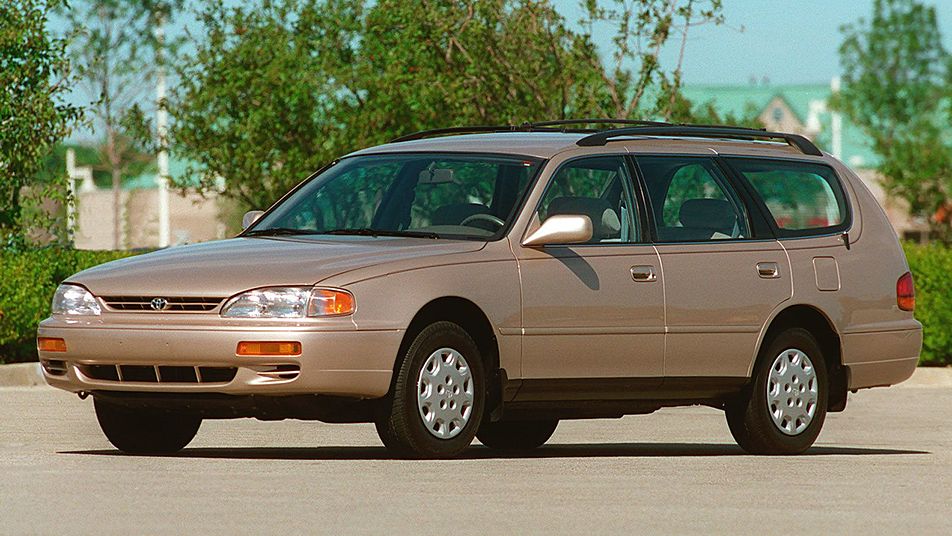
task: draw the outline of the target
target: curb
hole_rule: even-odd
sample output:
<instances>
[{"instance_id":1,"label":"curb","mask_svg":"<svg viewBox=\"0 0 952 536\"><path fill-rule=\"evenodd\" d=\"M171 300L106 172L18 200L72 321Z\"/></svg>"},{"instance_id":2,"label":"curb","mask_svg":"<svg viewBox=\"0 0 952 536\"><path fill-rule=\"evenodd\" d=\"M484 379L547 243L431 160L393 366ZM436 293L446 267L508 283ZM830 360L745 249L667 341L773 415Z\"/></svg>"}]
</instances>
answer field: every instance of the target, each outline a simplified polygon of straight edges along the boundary
<instances>
[{"instance_id":1,"label":"curb","mask_svg":"<svg viewBox=\"0 0 952 536\"><path fill-rule=\"evenodd\" d=\"M23 387L42 386L47 385L45 381L38 362L31 362L29 363L23 363L0 365L0 387Z\"/></svg>"},{"instance_id":2,"label":"curb","mask_svg":"<svg viewBox=\"0 0 952 536\"><path fill-rule=\"evenodd\" d=\"M30 363L23 363L0 365L0 388L7 387L21 387L46 386L38 361ZM899 387L908 388L952 388L952 367L918 367L910 379L900 384Z\"/></svg>"},{"instance_id":3,"label":"curb","mask_svg":"<svg viewBox=\"0 0 952 536\"><path fill-rule=\"evenodd\" d=\"M918 367L910 379L898 385L898 387L913 388L952 388L952 367Z\"/></svg>"}]
</instances>

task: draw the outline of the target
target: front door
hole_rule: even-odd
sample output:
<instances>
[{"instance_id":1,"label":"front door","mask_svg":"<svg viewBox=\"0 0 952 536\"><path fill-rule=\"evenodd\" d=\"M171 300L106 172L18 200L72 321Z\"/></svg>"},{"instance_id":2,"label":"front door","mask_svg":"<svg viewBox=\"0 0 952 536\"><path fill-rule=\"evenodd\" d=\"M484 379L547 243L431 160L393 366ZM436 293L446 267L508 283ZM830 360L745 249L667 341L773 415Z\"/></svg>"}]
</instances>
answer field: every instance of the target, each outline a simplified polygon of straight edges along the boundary
<instances>
[{"instance_id":1,"label":"front door","mask_svg":"<svg viewBox=\"0 0 952 536\"><path fill-rule=\"evenodd\" d=\"M523 379L591 380L597 386L599 379L660 378L662 373L664 338L664 303L662 273L657 253L645 238L625 158L619 155L580 158L563 163L554 174L537 209L536 224L555 214L583 214L592 219L594 234L590 243L529 248L514 244L520 270L523 295Z\"/></svg>"}]
</instances>

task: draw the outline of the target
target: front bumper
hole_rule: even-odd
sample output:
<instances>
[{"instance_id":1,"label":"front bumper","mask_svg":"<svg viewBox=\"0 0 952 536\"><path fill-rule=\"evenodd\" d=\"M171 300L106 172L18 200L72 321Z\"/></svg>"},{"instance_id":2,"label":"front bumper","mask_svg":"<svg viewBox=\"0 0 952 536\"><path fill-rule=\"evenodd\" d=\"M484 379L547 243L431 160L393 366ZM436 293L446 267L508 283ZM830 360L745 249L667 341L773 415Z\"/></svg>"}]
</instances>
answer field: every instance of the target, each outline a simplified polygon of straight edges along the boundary
<instances>
[{"instance_id":1,"label":"front bumper","mask_svg":"<svg viewBox=\"0 0 952 536\"><path fill-rule=\"evenodd\" d=\"M39 352L45 380L52 386L70 391L118 391L135 392L214 393L241 395L275 395L316 394L368 398L383 397L389 390L394 364L403 334L403 330L316 329L312 327L262 326L161 326L90 324L74 324L50 317L39 325L37 336L63 338L66 342L67 352ZM241 341L299 341L302 346L302 355L293 357L236 357L236 346ZM153 377L143 382L140 373L131 379L122 377L106 379L90 370L108 370L116 366L118 371L155 369ZM202 381L201 370L233 370L234 377L222 382L220 378ZM195 379L184 381L163 371L196 369Z\"/></svg>"}]
</instances>

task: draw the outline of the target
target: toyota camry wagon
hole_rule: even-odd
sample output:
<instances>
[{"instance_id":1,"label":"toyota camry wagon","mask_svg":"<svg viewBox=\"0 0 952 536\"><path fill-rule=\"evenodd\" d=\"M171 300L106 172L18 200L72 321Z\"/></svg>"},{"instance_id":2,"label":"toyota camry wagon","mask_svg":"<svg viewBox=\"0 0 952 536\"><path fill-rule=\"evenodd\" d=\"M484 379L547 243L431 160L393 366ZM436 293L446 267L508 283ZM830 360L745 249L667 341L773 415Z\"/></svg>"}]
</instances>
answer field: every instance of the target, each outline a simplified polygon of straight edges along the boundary
<instances>
[{"instance_id":1,"label":"toyota camry wagon","mask_svg":"<svg viewBox=\"0 0 952 536\"><path fill-rule=\"evenodd\" d=\"M302 182L268 210L247 213L244 232L232 239L167 249L94 267L66 279L54 295L51 316L38 326L38 352L48 384L92 398L101 428L114 447L129 453L174 453L189 444L205 418L313 419L333 423L374 423L383 444L397 456L437 458L457 456L476 439L492 449L530 449L546 443L562 419L618 418L671 406L704 405L723 410L731 434L746 452L793 455L807 450L817 438L827 413L845 410L848 392L903 382L915 369L923 335L914 316L914 284L896 236L873 196L852 171L801 136L750 129L584 119L497 127L463 127L417 133L342 157Z\"/></svg>"}]
</instances>

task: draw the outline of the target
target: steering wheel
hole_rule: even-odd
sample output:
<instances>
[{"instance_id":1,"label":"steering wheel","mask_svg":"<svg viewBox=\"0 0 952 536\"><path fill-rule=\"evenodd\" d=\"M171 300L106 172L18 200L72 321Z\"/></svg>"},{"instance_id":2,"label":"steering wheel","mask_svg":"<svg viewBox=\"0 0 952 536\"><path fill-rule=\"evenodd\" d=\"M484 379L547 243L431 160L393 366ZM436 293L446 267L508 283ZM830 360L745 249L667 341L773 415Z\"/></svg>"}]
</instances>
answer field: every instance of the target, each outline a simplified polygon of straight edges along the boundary
<instances>
[{"instance_id":1,"label":"steering wheel","mask_svg":"<svg viewBox=\"0 0 952 536\"><path fill-rule=\"evenodd\" d=\"M490 214L478 213L470 216L461 221L459 225L463 226L467 226L468 223L475 221L486 221L497 225L500 229L505 226L505 222L499 218Z\"/></svg>"}]
</instances>

